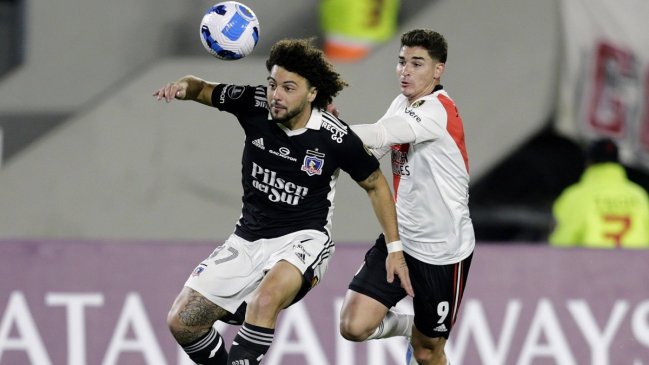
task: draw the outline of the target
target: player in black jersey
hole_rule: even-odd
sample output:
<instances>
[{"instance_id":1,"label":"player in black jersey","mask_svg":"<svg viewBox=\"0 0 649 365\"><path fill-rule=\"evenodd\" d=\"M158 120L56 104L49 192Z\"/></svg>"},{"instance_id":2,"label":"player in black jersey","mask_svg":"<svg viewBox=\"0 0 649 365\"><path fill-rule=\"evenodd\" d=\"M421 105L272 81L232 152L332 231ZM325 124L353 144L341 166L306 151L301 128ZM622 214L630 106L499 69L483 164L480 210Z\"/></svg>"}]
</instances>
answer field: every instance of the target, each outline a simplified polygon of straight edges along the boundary
<instances>
[{"instance_id":1,"label":"player in black jersey","mask_svg":"<svg viewBox=\"0 0 649 365\"><path fill-rule=\"evenodd\" d=\"M299 300L322 279L334 249L330 231L336 181L340 170L344 170L366 191L388 242L398 241L396 214L390 189L376 159L367 152L358 136L352 132L348 125L325 111L326 107L346 84L309 40L283 40L273 46L266 64L269 74L266 86L246 86L211 83L192 76L186 76L155 91L153 95L159 100L192 100L234 114L246 134L242 162L243 208L233 234L193 271L169 312L168 325L177 341L195 362L202 364L259 364L272 343L275 325L280 311ZM386 265L389 282L397 275L407 291L412 292L403 254L399 252L389 256ZM212 326L216 320L243 324L228 353L220 335Z\"/></svg>"}]
</instances>

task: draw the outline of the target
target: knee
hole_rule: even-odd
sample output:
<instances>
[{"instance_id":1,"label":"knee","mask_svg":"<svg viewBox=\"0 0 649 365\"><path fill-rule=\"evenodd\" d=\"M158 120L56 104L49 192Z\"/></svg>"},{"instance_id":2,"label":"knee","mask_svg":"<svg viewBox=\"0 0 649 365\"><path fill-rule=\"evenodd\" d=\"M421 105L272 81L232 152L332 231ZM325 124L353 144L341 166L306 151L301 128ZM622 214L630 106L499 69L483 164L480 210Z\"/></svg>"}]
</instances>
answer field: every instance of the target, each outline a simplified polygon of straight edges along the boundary
<instances>
[{"instance_id":1,"label":"knee","mask_svg":"<svg viewBox=\"0 0 649 365\"><path fill-rule=\"evenodd\" d=\"M178 343L182 345L193 341L207 332L219 317L219 309L216 305L209 303L197 293L186 288L178 295L167 315L166 322L171 333Z\"/></svg>"},{"instance_id":2,"label":"knee","mask_svg":"<svg viewBox=\"0 0 649 365\"><path fill-rule=\"evenodd\" d=\"M277 317L282 308L282 299L275 291L261 289L254 294L247 306L246 313L246 318L264 319L265 320Z\"/></svg>"},{"instance_id":3,"label":"knee","mask_svg":"<svg viewBox=\"0 0 649 365\"><path fill-rule=\"evenodd\" d=\"M369 328L358 321L348 317L341 316L340 321L339 329L341 336L347 340L355 342L359 342L364 341L371 335L374 329Z\"/></svg>"},{"instance_id":4,"label":"knee","mask_svg":"<svg viewBox=\"0 0 649 365\"><path fill-rule=\"evenodd\" d=\"M444 352L445 343L446 341L442 338L437 338L429 340L425 343L416 344L413 340L413 356L417 361L418 363L422 363L426 364L431 363L446 363L445 350Z\"/></svg>"},{"instance_id":5,"label":"knee","mask_svg":"<svg viewBox=\"0 0 649 365\"><path fill-rule=\"evenodd\" d=\"M169 330L174 337L178 339L181 333L186 332L188 328L187 327L180 318L180 314L178 309L176 306L172 306L167 315L166 321Z\"/></svg>"}]
</instances>

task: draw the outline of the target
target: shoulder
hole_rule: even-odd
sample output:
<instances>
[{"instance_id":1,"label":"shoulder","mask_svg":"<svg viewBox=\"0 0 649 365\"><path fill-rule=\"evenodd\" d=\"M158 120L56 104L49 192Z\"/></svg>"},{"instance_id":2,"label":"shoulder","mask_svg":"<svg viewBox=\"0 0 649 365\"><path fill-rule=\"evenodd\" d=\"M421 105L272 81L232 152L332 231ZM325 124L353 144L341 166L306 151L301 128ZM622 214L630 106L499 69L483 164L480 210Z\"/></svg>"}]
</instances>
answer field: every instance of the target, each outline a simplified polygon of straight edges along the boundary
<instances>
[{"instance_id":1,"label":"shoulder","mask_svg":"<svg viewBox=\"0 0 649 365\"><path fill-rule=\"evenodd\" d=\"M229 103L244 103L254 107L267 108L266 99L266 88L262 85L253 86L249 85L220 84L215 87L212 96L212 101L215 106L228 104Z\"/></svg>"},{"instance_id":2,"label":"shoulder","mask_svg":"<svg viewBox=\"0 0 649 365\"><path fill-rule=\"evenodd\" d=\"M349 137L350 133L350 128L348 124L341 120L336 117L330 113L325 111L315 111L320 114L321 122L320 127L321 133L325 134L332 142L341 143Z\"/></svg>"}]
</instances>

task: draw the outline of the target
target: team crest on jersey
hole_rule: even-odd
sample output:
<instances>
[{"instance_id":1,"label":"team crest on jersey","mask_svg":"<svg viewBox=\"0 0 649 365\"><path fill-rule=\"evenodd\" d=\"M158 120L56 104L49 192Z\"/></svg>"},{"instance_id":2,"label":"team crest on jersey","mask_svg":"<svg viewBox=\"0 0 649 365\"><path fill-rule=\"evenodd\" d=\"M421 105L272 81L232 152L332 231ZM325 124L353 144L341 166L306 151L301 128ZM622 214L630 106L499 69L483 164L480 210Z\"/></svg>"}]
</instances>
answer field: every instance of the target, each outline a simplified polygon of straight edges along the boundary
<instances>
[{"instance_id":1,"label":"team crest on jersey","mask_svg":"<svg viewBox=\"0 0 649 365\"><path fill-rule=\"evenodd\" d=\"M307 150L306 153L301 170L306 172L310 176L317 175L321 175L322 171L322 168L324 164L324 154L316 152L317 151Z\"/></svg>"},{"instance_id":2,"label":"team crest on jersey","mask_svg":"<svg viewBox=\"0 0 649 365\"><path fill-rule=\"evenodd\" d=\"M413 108L417 108L424 104L425 102L425 100L419 100L415 102L410 106Z\"/></svg>"}]
</instances>

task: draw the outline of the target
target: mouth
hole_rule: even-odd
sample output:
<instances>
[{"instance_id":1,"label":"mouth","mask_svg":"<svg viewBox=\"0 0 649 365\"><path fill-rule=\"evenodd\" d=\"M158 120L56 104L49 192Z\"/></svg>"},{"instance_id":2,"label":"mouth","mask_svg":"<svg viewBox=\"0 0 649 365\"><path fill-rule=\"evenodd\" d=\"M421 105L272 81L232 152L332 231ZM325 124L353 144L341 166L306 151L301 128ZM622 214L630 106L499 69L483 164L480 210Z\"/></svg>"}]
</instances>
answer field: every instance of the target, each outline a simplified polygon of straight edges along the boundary
<instances>
[{"instance_id":1,"label":"mouth","mask_svg":"<svg viewBox=\"0 0 649 365\"><path fill-rule=\"evenodd\" d=\"M278 111L286 109L286 107L282 105L276 104L278 103L272 103L271 106L272 110L277 112Z\"/></svg>"}]
</instances>

